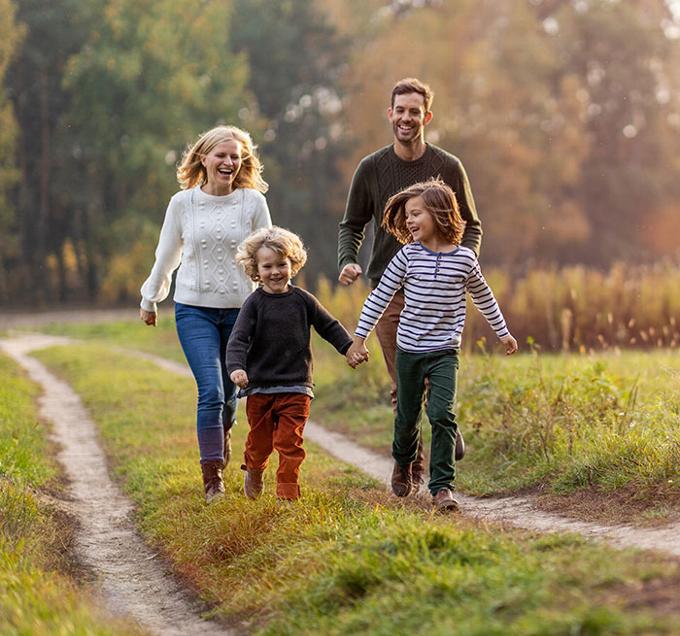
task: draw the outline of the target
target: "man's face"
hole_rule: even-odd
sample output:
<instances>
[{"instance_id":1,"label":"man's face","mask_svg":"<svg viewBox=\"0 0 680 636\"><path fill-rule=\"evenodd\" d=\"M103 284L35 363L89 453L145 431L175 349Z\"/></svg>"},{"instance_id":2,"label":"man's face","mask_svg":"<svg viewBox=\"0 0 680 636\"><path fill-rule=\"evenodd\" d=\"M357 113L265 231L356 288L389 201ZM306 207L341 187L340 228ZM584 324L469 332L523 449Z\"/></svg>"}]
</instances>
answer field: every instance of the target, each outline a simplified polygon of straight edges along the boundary
<instances>
[{"instance_id":1,"label":"man's face","mask_svg":"<svg viewBox=\"0 0 680 636\"><path fill-rule=\"evenodd\" d=\"M410 143L422 137L424 127L429 123L432 118L432 113L429 111L425 111L424 101L424 97L418 93L408 93L394 96L394 105L388 109L387 113L393 129L393 134L396 141L406 144Z\"/></svg>"}]
</instances>

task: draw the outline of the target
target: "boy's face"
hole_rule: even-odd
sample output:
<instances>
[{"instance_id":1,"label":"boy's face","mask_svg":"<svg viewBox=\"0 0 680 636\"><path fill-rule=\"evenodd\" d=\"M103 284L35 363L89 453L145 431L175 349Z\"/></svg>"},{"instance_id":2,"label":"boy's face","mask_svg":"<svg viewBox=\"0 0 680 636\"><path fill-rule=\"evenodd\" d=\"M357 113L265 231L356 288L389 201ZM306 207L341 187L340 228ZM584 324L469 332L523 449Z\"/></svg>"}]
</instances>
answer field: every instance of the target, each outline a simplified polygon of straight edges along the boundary
<instances>
[{"instance_id":1,"label":"boy's face","mask_svg":"<svg viewBox=\"0 0 680 636\"><path fill-rule=\"evenodd\" d=\"M287 291L292 269L290 259L279 254L268 247L263 246L256 252L257 269L259 277L265 292L273 294L279 294Z\"/></svg>"}]
</instances>

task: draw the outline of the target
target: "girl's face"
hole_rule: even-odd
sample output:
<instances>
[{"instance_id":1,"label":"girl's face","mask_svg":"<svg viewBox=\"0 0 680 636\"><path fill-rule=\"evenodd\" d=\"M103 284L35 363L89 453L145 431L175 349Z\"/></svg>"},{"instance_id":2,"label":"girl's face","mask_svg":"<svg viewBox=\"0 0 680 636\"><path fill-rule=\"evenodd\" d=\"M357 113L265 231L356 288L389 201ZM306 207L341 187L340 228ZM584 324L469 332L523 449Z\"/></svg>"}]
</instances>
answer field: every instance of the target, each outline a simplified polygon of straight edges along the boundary
<instances>
[{"instance_id":1,"label":"girl's face","mask_svg":"<svg viewBox=\"0 0 680 636\"><path fill-rule=\"evenodd\" d=\"M426 243L436 237L436 227L431 214L426 208L423 200L421 196L416 196L406 201L405 206L405 214L406 226L415 241L422 243Z\"/></svg>"},{"instance_id":2,"label":"girl's face","mask_svg":"<svg viewBox=\"0 0 680 636\"><path fill-rule=\"evenodd\" d=\"M257 271L264 290L269 293L274 294L284 293L288 290L288 286L291 276L292 267L290 259L279 254L269 247L263 246L256 252Z\"/></svg>"},{"instance_id":3,"label":"girl's face","mask_svg":"<svg viewBox=\"0 0 680 636\"><path fill-rule=\"evenodd\" d=\"M233 183L240 169L242 160L242 148L240 142L234 139L230 139L216 145L201 161L207 172L207 191L212 194L228 194L232 192L233 188Z\"/></svg>"}]
</instances>

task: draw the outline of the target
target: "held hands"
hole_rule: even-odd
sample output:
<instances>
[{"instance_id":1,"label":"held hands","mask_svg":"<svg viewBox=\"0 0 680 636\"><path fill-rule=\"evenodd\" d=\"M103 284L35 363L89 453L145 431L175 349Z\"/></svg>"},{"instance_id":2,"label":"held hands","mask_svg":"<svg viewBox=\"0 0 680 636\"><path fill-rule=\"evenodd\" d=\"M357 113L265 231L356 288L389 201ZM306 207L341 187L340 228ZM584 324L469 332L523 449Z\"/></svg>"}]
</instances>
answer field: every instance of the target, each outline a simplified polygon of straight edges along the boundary
<instances>
[{"instance_id":1,"label":"held hands","mask_svg":"<svg viewBox=\"0 0 680 636\"><path fill-rule=\"evenodd\" d=\"M368 360L369 356L368 348L366 348L364 339L355 336L352 344L345 354L348 365L354 369L362 363Z\"/></svg>"},{"instance_id":2,"label":"held hands","mask_svg":"<svg viewBox=\"0 0 680 636\"><path fill-rule=\"evenodd\" d=\"M511 355L518 351L518 345L516 340L510 333L499 340L503 343L505 347L505 351L506 355Z\"/></svg>"},{"instance_id":3,"label":"held hands","mask_svg":"<svg viewBox=\"0 0 680 636\"><path fill-rule=\"evenodd\" d=\"M349 286L362 274L362 270L361 266L355 263L351 263L344 266L340 274L338 279L341 284L345 286Z\"/></svg>"},{"instance_id":4,"label":"held hands","mask_svg":"<svg viewBox=\"0 0 680 636\"><path fill-rule=\"evenodd\" d=\"M144 310L145 309L140 309L140 319L148 326L157 326L157 313Z\"/></svg>"},{"instance_id":5,"label":"held hands","mask_svg":"<svg viewBox=\"0 0 680 636\"><path fill-rule=\"evenodd\" d=\"M249 383L248 377L245 371L241 369L237 369L230 374L230 378L232 382L242 389L246 388Z\"/></svg>"}]
</instances>

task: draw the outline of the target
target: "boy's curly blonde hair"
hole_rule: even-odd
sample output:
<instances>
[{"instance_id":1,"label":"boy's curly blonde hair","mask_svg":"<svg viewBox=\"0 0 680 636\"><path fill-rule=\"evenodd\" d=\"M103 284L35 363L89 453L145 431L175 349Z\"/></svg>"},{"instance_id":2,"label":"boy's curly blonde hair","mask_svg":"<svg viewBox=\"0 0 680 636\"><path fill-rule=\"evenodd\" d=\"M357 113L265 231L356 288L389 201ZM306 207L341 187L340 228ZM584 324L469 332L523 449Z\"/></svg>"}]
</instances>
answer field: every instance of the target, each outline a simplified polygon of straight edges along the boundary
<instances>
[{"instance_id":1,"label":"boy's curly blonde hair","mask_svg":"<svg viewBox=\"0 0 680 636\"><path fill-rule=\"evenodd\" d=\"M290 259L291 267L291 278L295 276L303 267L307 259L307 252L300 237L293 232L277 226L269 228L262 228L249 235L238 247L235 260L244 267L246 274L254 281L259 281L256 255L260 248L267 247L282 257Z\"/></svg>"}]
</instances>

